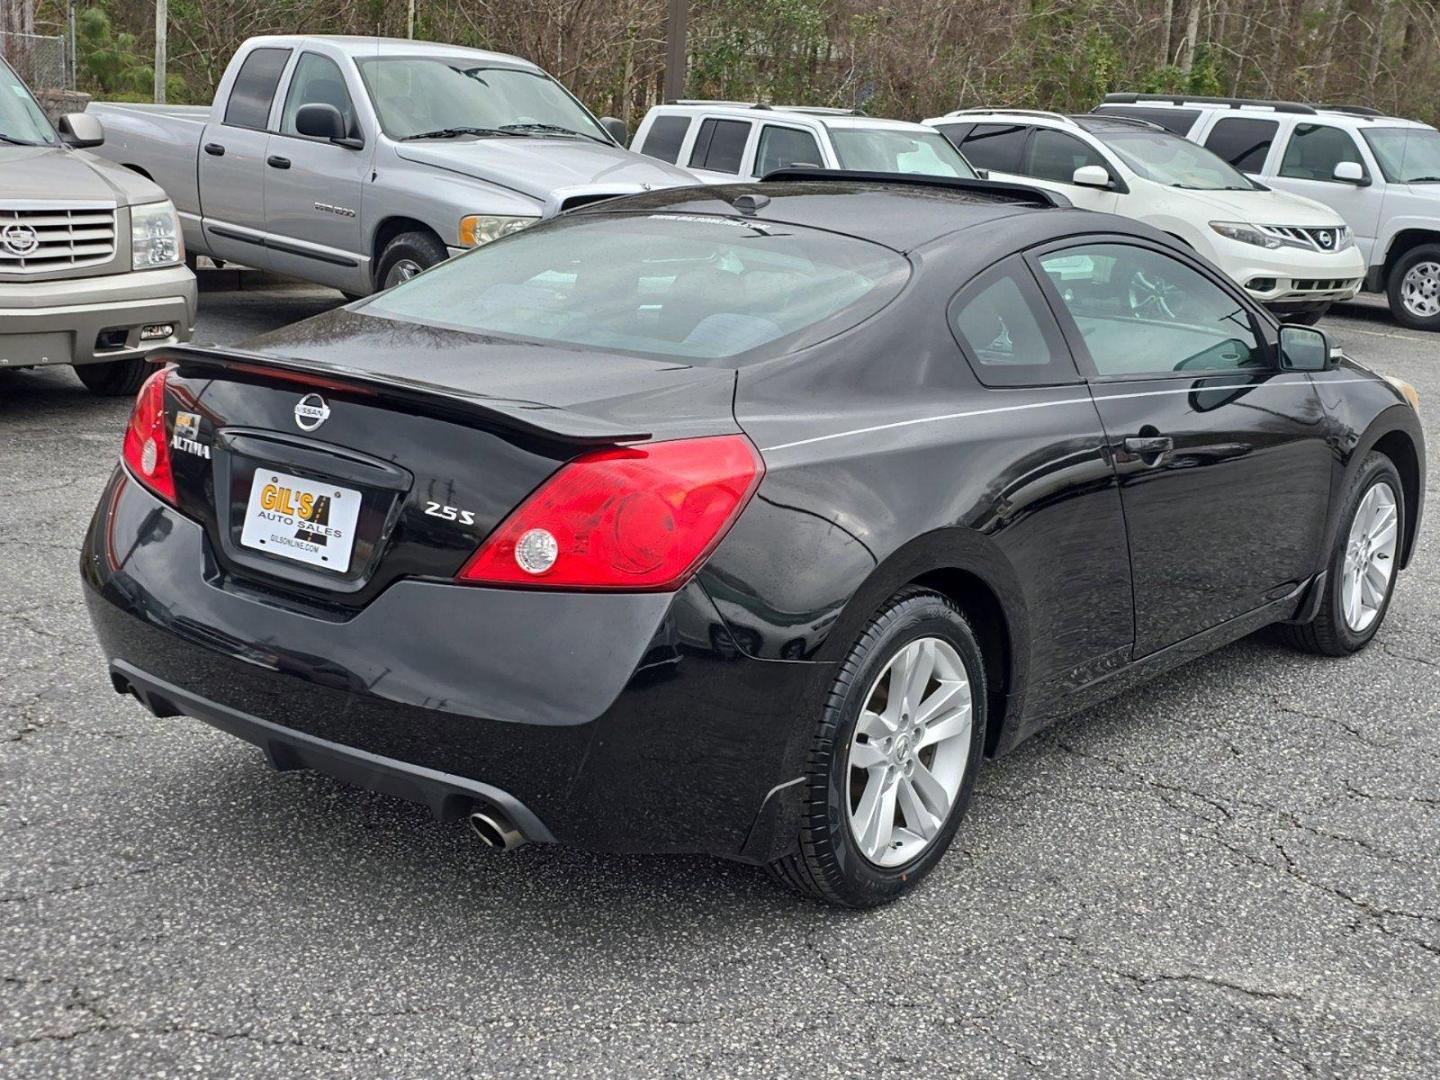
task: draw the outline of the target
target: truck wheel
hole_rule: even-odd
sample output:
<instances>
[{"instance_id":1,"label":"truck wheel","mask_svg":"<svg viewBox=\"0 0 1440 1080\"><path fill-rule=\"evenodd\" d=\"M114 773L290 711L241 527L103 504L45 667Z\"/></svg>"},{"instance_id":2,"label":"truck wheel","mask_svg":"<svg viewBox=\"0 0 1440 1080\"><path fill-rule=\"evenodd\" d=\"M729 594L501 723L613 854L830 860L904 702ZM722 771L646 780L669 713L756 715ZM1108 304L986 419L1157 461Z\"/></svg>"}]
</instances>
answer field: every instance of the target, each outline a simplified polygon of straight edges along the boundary
<instances>
[{"instance_id":1,"label":"truck wheel","mask_svg":"<svg viewBox=\"0 0 1440 1080\"><path fill-rule=\"evenodd\" d=\"M445 260L448 256L447 249L432 233L413 231L399 235L388 243L381 256L375 279L380 289L388 289Z\"/></svg>"},{"instance_id":2,"label":"truck wheel","mask_svg":"<svg viewBox=\"0 0 1440 1080\"><path fill-rule=\"evenodd\" d=\"M806 804L798 851L768 866L771 874L800 892L835 905L862 908L889 902L915 886L943 856L968 806L984 745L987 691L981 649L967 617L950 599L929 590L909 586L890 600L872 619L841 666L813 736L807 769Z\"/></svg>"},{"instance_id":3,"label":"truck wheel","mask_svg":"<svg viewBox=\"0 0 1440 1080\"><path fill-rule=\"evenodd\" d=\"M1440 245L1428 244L1415 247L1399 259L1391 269L1387 284L1387 295L1392 316L1403 326L1419 330L1440 331Z\"/></svg>"},{"instance_id":4,"label":"truck wheel","mask_svg":"<svg viewBox=\"0 0 1440 1080\"><path fill-rule=\"evenodd\" d=\"M144 357L130 359L75 365L74 369L77 376L87 389L99 396L134 396L153 368Z\"/></svg>"}]
</instances>

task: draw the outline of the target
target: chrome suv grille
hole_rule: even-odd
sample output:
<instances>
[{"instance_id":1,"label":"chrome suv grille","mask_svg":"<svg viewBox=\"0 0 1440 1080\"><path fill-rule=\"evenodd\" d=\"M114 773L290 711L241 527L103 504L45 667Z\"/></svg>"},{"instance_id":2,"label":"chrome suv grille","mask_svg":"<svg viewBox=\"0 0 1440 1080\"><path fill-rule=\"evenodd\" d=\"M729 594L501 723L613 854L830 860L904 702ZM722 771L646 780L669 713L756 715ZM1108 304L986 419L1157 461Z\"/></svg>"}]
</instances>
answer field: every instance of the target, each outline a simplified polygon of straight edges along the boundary
<instances>
[{"instance_id":1,"label":"chrome suv grille","mask_svg":"<svg viewBox=\"0 0 1440 1080\"><path fill-rule=\"evenodd\" d=\"M0 274L37 274L105 264L114 257L116 248L116 210L112 204L47 204L28 202L23 204L0 204Z\"/></svg>"},{"instance_id":2,"label":"chrome suv grille","mask_svg":"<svg viewBox=\"0 0 1440 1080\"><path fill-rule=\"evenodd\" d=\"M1260 225L1261 231L1284 241L1290 246L1299 247L1326 253L1335 252L1344 247L1348 239L1348 230L1347 226L1329 227L1305 227L1274 225Z\"/></svg>"}]
</instances>

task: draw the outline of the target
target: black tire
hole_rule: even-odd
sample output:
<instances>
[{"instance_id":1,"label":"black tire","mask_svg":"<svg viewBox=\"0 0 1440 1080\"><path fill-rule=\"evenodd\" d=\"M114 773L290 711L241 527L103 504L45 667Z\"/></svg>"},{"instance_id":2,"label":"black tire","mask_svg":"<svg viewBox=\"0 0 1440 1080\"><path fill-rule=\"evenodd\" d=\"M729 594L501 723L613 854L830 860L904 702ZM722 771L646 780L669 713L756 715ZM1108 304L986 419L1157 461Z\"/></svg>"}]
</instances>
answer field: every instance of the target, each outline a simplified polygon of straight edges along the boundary
<instances>
[{"instance_id":1,"label":"black tire","mask_svg":"<svg viewBox=\"0 0 1440 1080\"><path fill-rule=\"evenodd\" d=\"M153 368L144 357L76 365L73 369L80 380L90 392L99 396L134 396Z\"/></svg>"},{"instance_id":2,"label":"black tire","mask_svg":"<svg viewBox=\"0 0 1440 1080\"><path fill-rule=\"evenodd\" d=\"M1440 244L1425 244L1413 248L1398 259L1392 267L1386 283L1387 298L1392 316L1399 325L1414 329L1428 331L1440 331L1440 312L1427 316L1418 315L1407 309L1402 296L1402 285L1407 274L1418 264L1424 262L1440 263Z\"/></svg>"},{"instance_id":3,"label":"black tire","mask_svg":"<svg viewBox=\"0 0 1440 1080\"><path fill-rule=\"evenodd\" d=\"M383 250L374 277L377 291L399 282L390 280L393 271L402 263L412 263L421 271L445 261L448 256L448 251L443 243L432 233L421 231L413 231L401 234L390 241Z\"/></svg>"},{"instance_id":4,"label":"black tire","mask_svg":"<svg viewBox=\"0 0 1440 1080\"><path fill-rule=\"evenodd\" d=\"M1326 303L1315 305L1311 307L1290 312L1276 312L1277 316L1281 322L1306 326L1316 326L1329 311L1332 304Z\"/></svg>"},{"instance_id":5,"label":"black tire","mask_svg":"<svg viewBox=\"0 0 1440 1080\"><path fill-rule=\"evenodd\" d=\"M985 741L987 691L983 658L977 637L962 610L947 597L926 589L907 587L886 603L870 621L847 656L828 695L812 741L806 768L805 805L798 852L769 865L771 875L802 893L837 906L867 908L890 902L916 886L945 854L969 804ZM973 713L969 751L958 792L948 815L927 846L908 862L892 867L878 866L863 855L849 827L849 750L856 723L873 685L896 654L908 643L923 637L940 637L957 651L970 682Z\"/></svg>"},{"instance_id":6,"label":"black tire","mask_svg":"<svg viewBox=\"0 0 1440 1080\"><path fill-rule=\"evenodd\" d=\"M1361 465L1348 490L1333 549L1328 560L1323 599L1315 615L1309 622L1281 624L1277 629L1282 640L1298 650L1321 655L1336 657L1355 653L1369 644L1384 621L1397 582L1400 545L1404 539L1407 510L1404 499L1404 489L1397 471L1389 457L1373 451ZM1392 569L1384 597L1376 616L1363 631L1353 630L1345 618L1342 592L1346 553L1351 525L1366 493L1381 481L1388 483L1395 495L1397 511L1397 532L1396 565Z\"/></svg>"}]
</instances>

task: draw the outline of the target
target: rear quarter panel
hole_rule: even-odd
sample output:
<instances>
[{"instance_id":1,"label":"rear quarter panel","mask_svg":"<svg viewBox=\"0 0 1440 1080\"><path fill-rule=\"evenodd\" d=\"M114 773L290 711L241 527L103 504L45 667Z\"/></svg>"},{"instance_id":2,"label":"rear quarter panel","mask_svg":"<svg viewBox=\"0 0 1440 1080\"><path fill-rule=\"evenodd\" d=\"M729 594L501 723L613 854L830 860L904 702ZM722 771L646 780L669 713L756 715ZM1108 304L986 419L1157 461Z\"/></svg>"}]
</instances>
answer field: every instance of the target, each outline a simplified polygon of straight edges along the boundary
<instances>
[{"instance_id":1,"label":"rear quarter panel","mask_svg":"<svg viewBox=\"0 0 1440 1080\"><path fill-rule=\"evenodd\" d=\"M201 208L197 179L197 155L210 110L205 107L188 107L93 103L86 109L100 120L105 130L105 142L93 152L119 164L142 172L162 188L183 214L199 215ZM192 237L187 229L187 246Z\"/></svg>"}]
</instances>

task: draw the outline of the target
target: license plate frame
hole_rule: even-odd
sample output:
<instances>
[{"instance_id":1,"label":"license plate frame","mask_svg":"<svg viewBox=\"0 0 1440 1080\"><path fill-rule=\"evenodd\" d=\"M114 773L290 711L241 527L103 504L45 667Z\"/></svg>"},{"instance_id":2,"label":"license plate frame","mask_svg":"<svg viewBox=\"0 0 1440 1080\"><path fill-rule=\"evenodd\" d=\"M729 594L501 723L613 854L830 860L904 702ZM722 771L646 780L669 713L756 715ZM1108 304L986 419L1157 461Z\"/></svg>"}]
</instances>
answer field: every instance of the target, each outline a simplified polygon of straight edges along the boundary
<instances>
[{"instance_id":1,"label":"license plate frame","mask_svg":"<svg viewBox=\"0 0 1440 1080\"><path fill-rule=\"evenodd\" d=\"M348 574L353 556L357 525L363 497L361 491L329 481L303 477L277 469L261 467L255 469L246 501L240 542L243 547L268 554L289 563L296 563L340 575Z\"/></svg>"}]
</instances>

